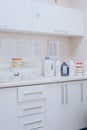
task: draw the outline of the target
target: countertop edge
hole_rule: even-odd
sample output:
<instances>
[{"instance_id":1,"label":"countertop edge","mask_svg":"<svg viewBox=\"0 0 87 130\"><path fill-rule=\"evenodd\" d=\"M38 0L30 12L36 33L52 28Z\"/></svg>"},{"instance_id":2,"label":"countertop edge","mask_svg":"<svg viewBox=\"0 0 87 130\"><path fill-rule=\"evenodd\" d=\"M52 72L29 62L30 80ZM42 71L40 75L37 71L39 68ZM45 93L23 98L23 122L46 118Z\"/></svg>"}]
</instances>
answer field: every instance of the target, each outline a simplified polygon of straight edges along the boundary
<instances>
[{"instance_id":1,"label":"countertop edge","mask_svg":"<svg viewBox=\"0 0 87 130\"><path fill-rule=\"evenodd\" d=\"M19 87L26 86L39 85L43 84L58 83L69 82L78 81L87 80L87 76L70 76L64 77L54 76L52 77L42 77L38 79L26 81L25 80L23 81L18 81L4 82L0 83L0 90L2 88L6 88Z\"/></svg>"}]
</instances>

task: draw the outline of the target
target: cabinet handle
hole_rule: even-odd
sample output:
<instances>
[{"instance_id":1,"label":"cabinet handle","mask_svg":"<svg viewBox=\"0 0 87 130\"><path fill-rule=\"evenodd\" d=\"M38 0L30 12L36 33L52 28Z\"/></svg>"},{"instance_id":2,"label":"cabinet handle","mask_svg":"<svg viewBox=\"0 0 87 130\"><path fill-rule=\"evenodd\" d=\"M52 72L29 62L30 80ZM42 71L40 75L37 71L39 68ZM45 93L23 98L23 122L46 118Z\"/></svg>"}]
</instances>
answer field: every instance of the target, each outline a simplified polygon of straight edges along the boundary
<instances>
[{"instance_id":1,"label":"cabinet handle","mask_svg":"<svg viewBox=\"0 0 87 130\"><path fill-rule=\"evenodd\" d=\"M44 127L45 126L41 126L41 127L32 128L29 130L38 130Z\"/></svg>"},{"instance_id":2,"label":"cabinet handle","mask_svg":"<svg viewBox=\"0 0 87 130\"><path fill-rule=\"evenodd\" d=\"M29 107L23 108L23 110L27 111L27 110L38 109L42 108L42 106L38 106L34 107L28 108Z\"/></svg>"},{"instance_id":3,"label":"cabinet handle","mask_svg":"<svg viewBox=\"0 0 87 130\"><path fill-rule=\"evenodd\" d=\"M83 84L81 82L80 86L81 84L81 101L83 101Z\"/></svg>"},{"instance_id":4,"label":"cabinet handle","mask_svg":"<svg viewBox=\"0 0 87 130\"><path fill-rule=\"evenodd\" d=\"M24 126L35 124L40 123L43 121L41 120L33 122L24 123Z\"/></svg>"},{"instance_id":5,"label":"cabinet handle","mask_svg":"<svg viewBox=\"0 0 87 130\"><path fill-rule=\"evenodd\" d=\"M38 94L42 94L44 92L33 92L31 93L24 93L24 95L33 95L36 94L34 95Z\"/></svg>"},{"instance_id":6,"label":"cabinet handle","mask_svg":"<svg viewBox=\"0 0 87 130\"><path fill-rule=\"evenodd\" d=\"M65 96L66 94L65 104L69 103L68 102L68 87L69 86L65 85Z\"/></svg>"},{"instance_id":7,"label":"cabinet handle","mask_svg":"<svg viewBox=\"0 0 87 130\"><path fill-rule=\"evenodd\" d=\"M54 30L55 33L64 34L68 34L68 31L56 30Z\"/></svg>"},{"instance_id":8,"label":"cabinet handle","mask_svg":"<svg viewBox=\"0 0 87 130\"><path fill-rule=\"evenodd\" d=\"M62 104L64 104L64 89L63 85L61 86L62 90Z\"/></svg>"}]
</instances>

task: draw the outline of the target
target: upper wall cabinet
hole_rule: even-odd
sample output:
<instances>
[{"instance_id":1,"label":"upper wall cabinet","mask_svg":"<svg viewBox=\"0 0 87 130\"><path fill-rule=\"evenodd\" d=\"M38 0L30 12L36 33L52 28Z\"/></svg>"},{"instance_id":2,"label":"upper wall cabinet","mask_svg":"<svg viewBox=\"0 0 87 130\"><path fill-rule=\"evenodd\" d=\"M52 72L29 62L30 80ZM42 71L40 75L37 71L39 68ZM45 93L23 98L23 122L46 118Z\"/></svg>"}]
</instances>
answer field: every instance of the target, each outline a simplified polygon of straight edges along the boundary
<instances>
[{"instance_id":1,"label":"upper wall cabinet","mask_svg":"<svg viewBox=\"0 0 87 130\"><path fill-rule=\"evenodd\" d=\"M20 30L31 30L32 26L32 12L31 14L32 10L31 12L32 8L32 3L31 1L33 0L1 0L0 3L0 29L5 29Z\"/></svg>"},{"instance_id":2,"label":"upper wall cabinet","mask_svg":"<svg viewBox=\"0 0 87 130\"><path fill-rule=\"evenodd\" d=\"M51 4L36 2L34 2L33 5L33 31L35 31L41 33L47 33L56 35L60 35L75 36L82 36L84 35L83 30L83 16L82 12L77 10L63 7L59 7Z\"/></svg>"},{"instance_id":3,"label":"upper wall cabinet","mask_svg":"<svg viewBox=\"0 0 87 130\"><path fill-rule=\"evenodd\" d=\"M46 33L55 34L53 35L58 34L67 34L68 32L68 26L65 25L68 25L67 20L67 13L65 8L63 8L49 4L42 3L36 2L34 2L33 5L33 30L41 33L45 32Z\"/></svg>"},{"instance_id":4,"label":"upper wall cabinet","mask_svg":"<svg viewBox=\"0 0 87 130\"><path fill-rule=\"evenodd\" d=\"M0 0L0 30L8 30L15 31L13 30L20 31L26 31L39 34L46 34L55 35L72 36L82 36L84 35L83 26L83 16L82 12L74 9L67 8L61 7L54 5L45 3L37 2L36 2L32 0Z\"/></svg>"},{"instance_id":5,"label":"upper wall cabinet","mask_svg":"<svg viewBox=\"0 0 87 130\"><path fill-rule=\"evenodd\" d=\"M69 19L68 23L69 27L68 25L69 29L69 35L82 36L84 35L84 23L83 12L78 10L72 9L68 9L68 21Z\"/></svg>"}]
</instances>

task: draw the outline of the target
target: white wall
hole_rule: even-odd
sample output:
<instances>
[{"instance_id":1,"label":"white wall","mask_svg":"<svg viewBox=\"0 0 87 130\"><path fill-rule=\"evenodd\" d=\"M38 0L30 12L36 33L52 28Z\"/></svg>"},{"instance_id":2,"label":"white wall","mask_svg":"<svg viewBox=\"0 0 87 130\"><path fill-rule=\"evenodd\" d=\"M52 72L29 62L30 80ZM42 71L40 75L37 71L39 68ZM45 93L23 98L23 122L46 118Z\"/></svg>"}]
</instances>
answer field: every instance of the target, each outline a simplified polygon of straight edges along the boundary
<instances>
[{"instance_id":1,"label":"white wall","mask_svg":"<svg viewBox=\"0 0 87 130\"><path fill-rule=\"evenodd\" d=\"M87 59L87 0L73 0L73 2L72 7L75 8L83 10L84 14L84 24L85 36L82 38L73 38L72 41L72 56L74 60L82 60L82 61L86 59Z\"/></svg>"}]
</instances>

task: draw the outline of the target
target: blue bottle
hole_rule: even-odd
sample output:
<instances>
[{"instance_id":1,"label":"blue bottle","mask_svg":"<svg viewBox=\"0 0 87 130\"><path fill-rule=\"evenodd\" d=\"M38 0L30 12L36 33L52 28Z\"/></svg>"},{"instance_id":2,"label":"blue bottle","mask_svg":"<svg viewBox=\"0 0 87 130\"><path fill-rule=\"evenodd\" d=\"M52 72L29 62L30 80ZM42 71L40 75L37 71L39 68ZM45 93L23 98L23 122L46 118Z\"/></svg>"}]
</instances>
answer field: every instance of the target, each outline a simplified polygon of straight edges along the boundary
<instances>
[{"instance_id":1,"label":"blue bottle","mask_svg":"<svg viewBox=\"0 0 87 130\"><path fill-rule=\"evenodd\" d=\"M67 64L65 63L67 62L63 62L61 65L61 76L68 76L69 74L69 68Z\"/></svg>"}]
</instances>

